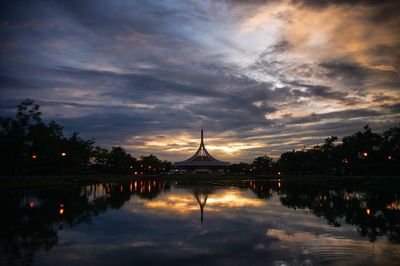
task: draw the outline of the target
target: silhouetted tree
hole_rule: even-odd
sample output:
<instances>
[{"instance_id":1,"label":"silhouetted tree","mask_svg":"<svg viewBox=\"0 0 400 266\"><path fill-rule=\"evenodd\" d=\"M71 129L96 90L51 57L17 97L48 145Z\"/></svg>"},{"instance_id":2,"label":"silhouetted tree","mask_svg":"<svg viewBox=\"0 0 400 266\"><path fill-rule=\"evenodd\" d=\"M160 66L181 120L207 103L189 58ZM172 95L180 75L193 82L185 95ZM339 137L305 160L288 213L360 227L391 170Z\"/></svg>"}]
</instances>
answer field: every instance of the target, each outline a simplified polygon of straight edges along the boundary
<instances>
[{"instance_id":1,"label":"silhouetted tree","mask_svg":"<svg viewBox=\"0 0 400 266\"><path fill-rule=\"evenodd\" d=\"M260 156L255 158L252 164L253 168L253 173L260 174L271 174L273 165L273 159L265 155L264 156Z\"/></svg>"},{"instance_id":2,"label":"silhouetted tree","mask_svg":"<svg viewBox=\"0 0 400 266\"><path fill-rule=\"evenodd\" d=\"M108 173L119 174L127 174L132 173L133 165L133 159L131 155L126 152L123 148L119 147L112 147L112 151L111 149L107 162Z\"/></svg>"},{"instance_id":3,"label":"silhouetted tree","mask_svg":"<svg viewBox=\"0 0 400 266\"><path fill-rule=\"evenodd\" d=\"M347 160L347 164L349 168L350 174L360 175L373 174L381 174L379 170L378 170L382 155L380 150L382 143L382 136L376 133L373 133L371 129L368 125L366 125L363 132L358 132L355 134L343 138L343 142L340 148L342 149L342 154L347 157L343 158Z\"/></svg>"},{"instance_id":4,"label":"silhouetted tree","mask_svg":"<svg viewBox=\"0 0 400 266\"><path fill-rule=\"evenodd\" d=\"M92 150L90 165L91 169L96 173L106 173L107 171L107 162L110 155L108 150L100 147L99 146L95 146Z\"/></svg>"},{"instance_id":5,"label":"silhouetted tree","mask_svg":"<svg viewBox=\"0 0 400 266\"><path fill-rule=\"evenodd\" d=\"M250 171L251 166L247 163L243 162L241 162L237 164L230 164L228 168L229 172L236 174L242 174L249 173Z\"/></svg>"},{"instance_id":6,"label":"silhouetted tree","mask_svg":"<svg viewBox=\"0 0 400 266\"><path fill-rule=\"evenodd\" d=\"M392 128L382 134L372 132L371 128L367 125L362 132L358 132L352 135L344 137L341 144L335 144L337 137L333 136L326 139L324 145L317 145L310 149L283 153L277 162L277 168L285 174L302 175L396 175L400 175L400 169L397 162L399 160L400 132L400 127Z\"/></svg>"},{"instance_id":7,"label":"silhouetted tree","mask_svg":"<svg viewBox=\"0 0 400 266\"><path fill-rule=\"evenodd\" d=\"M39 105L35 104L32 100L28 99L18 105L15 118L0 118L0 150L2 151L0 154L0 160L4 166L1 170L4 175L17 175L24 174L23 171L28 165L31 151L33 146L31 132L36 127L45 127L40 117L41 113L39 110Z\"/></svg>"},{"instance_id":8,"label":"silhouetted tree","mask_svg":"<svg viewBox=\"0 0 400 266\"><path fill-rule=\"evenodd\" d=\"M0 175L47 175L70 174L131 174L140 170L148 174L157 174L163 171L168 171L171 167L171 163L166 161L162 161L154 155L146 156L138 160L134 158L121 147L113 147L111 151L94 145L94 139L85 140L80 137L78 132L73 132L70 137L65 137L62 126L53 121L46 123L42 121L41 116L40 107L31 100L27 99L18 105L16 114L14 118L0 118L0 159L4 167L1 168ZM146 170L139 165L146 164Z\"/></svg>"}]
</instances>

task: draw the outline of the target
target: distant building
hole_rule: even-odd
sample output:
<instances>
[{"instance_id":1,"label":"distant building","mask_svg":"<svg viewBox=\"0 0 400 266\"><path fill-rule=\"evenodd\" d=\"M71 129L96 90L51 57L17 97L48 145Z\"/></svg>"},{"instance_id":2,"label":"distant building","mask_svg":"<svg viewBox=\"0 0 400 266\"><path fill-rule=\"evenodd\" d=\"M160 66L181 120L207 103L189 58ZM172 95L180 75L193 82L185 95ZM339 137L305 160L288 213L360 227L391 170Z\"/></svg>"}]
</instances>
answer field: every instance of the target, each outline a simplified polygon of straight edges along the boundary
<instances>
[{"instance_id":1,"label":"distant building","mask_svg":"<svg viewBox=\"0 0 400 266\"><path fill-rule=\"evenodd\" d=\"M193 156L186 160L178 162L174 164L177 168L182 169L186 169L191 170L198 173L203 173L201 172L207 173L212 170L216 170L225 169L231 163L218 160L212 156L206 149L205 147L203 133L203 128L201 131L201 142L199 147L197 151Z\"/></svg>"}]
</instances>

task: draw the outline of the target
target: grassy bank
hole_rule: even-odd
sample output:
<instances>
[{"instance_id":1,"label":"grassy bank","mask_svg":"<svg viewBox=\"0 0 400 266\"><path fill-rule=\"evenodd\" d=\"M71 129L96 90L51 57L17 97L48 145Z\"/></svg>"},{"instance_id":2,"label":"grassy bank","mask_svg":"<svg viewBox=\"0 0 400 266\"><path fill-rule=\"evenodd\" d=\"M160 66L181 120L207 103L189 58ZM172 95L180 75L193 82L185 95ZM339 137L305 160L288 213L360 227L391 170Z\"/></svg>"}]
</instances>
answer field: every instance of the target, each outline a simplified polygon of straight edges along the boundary
<instances>
[{"instance_id":1,"label":"grassy bank","mask_svg":"<svg viewBox=\"0 0 400 266\"><path fill-rule=\"evenodd\" d=\"M169 175L147 176L136 177L130 176L46 176L24 177L0 177L0 189L23 189L60 186L67 186L79 184L91 184L101 182L129 182L132 178L153 179L200 182L203 181L233 181L261 179L269 179L273 180L277 179L288 182L297 182L320 185L334 185L369 188L381 188L400 189L400 177L373 176L369 177L355 176L343 176L339 177L335 176L260 176L234 175L209 174L187 174L183 175Z\"/></svg>"}]
</instances>

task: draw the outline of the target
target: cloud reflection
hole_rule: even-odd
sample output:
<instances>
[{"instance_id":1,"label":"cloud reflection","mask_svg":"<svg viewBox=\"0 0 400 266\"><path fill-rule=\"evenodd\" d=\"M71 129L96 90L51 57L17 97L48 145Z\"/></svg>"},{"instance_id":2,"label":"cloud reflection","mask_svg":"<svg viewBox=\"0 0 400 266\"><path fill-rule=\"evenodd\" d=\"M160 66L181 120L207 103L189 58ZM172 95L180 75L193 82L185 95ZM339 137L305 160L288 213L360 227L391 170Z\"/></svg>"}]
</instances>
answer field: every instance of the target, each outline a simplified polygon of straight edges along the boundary
<instances>
[{"instance_id":1,"label":"cloud reflection","mask_svg":"<svg viewBox=\"0 0 400 266\"><path fill-rule=\"evenodd\" d=\"M149 211L160 212L165 212L171 214L175 213L182 214L200 210L199 204L191 193L168 194L164 194L150 201L134 198L130 201L136 205L131 209L136 212L137 205L140 204ZM207 212L215 212L228 211L232 208L255 207L259 207L265 205L265 201L255 198L247 191L239 191L235 189L222 189L215 193L210 193L207 198L205 210Z\"/></svg>"}]
</instances>

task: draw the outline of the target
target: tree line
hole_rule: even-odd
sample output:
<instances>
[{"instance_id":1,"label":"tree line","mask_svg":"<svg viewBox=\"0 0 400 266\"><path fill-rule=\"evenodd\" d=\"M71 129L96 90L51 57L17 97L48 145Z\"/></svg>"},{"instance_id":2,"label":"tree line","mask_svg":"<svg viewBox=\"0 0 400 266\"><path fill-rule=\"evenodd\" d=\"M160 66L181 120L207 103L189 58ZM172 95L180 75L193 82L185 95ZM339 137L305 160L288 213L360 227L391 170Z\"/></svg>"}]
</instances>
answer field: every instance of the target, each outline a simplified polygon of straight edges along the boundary
<instances>
[{"instance_id":1,"label":"tree line","mask_svg":"<svg viewBox=\"0 0 400 266\"><path fill-rule=\"evenodd\" d=\"M380 176L385 175L400 175L400 127L394 127L387 130L381 134L373 132L367 124L363 130L352 135L343 137L342 141L338 143L338 138L334 136L326 138L323 144L314 146L308 149L294 150L281 154L280 158L276 161L267 156L256 157L252 163L242 163L230 165L229 171L233 173L256 174L295 175L376 175Z\"/></svg>"},{"instance_id":2,"label":"tree line","mask_svg":"<svg viewBox=\"0 0 400 266\"><path fill-rule=\"evenodd\" d=\"M121 147L113 147L109 150L102 147L96 146L93 139L86 140L80 137L78 132L74 132L68 137L64 135L62 126L53 121L47 123L42 120L39 105L28 98L17 106L17 111L15 117L0 117L0 159L3 165L0 170L0 175L6 176L88 174L133 174L142 175L157 174L169 171L172 166L171 162L161 160L154 155L144 156L135 159ZM375 132L367 125L364 130L343 138L340 143L335 135L327 138L324 143L308 149L294 150L281 154L280 158L275 161L267 155L256 157L251 164L243 162L229 166L226 172L235 174L268 175L400 175L400 127L394 127L380 134Z\"/></svg>"},{"instance_id":3,"label":"tree line","mask_svg":"<svg viewBox=\"0 0 400 266\"><path fill-rule=\"evenodd\" d=\"M166 161L162 161L154 155L142 156L139 158L134 158L121 147L113 147L109 150L95 145L93 139L86 140L80 137L78 132L74 132L69 136L65 136L63 130L62 126L53 121L47 123L42 120L41 116L40 107L33 100L27 99L17 106L17 111L15 117L0 117L0 158L2 165L0 171L0 175L9 176L41 175L88 174L156 174L170 169L171 163Z\"/></svg>"}]
</instances>

